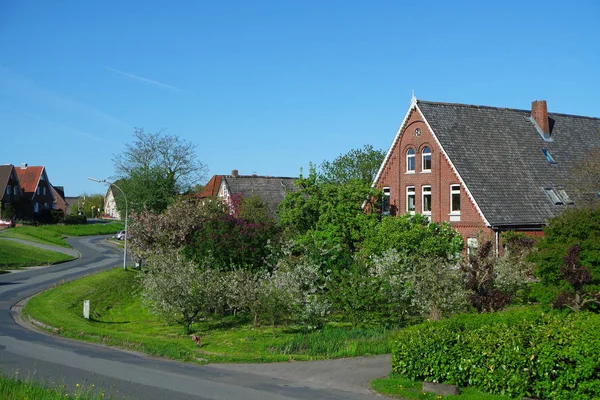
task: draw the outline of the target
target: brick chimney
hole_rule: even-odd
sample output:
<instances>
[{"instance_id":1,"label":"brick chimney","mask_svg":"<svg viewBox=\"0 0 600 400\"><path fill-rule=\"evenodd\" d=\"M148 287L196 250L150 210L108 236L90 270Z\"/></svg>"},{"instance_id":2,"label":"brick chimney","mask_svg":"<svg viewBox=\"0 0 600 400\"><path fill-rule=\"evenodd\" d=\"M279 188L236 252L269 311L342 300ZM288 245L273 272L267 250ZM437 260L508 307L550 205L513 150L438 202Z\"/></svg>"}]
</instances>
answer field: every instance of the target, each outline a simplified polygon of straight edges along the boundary
<instances>
[{"instance_id":1,"label":"brick chimney","mask_svg":"<svg viewBox=\"0 0 600 400\"><path fill-rule=\"evenodd\" d=\"M533 118L544 135L545 136L549 136L550 132L550 124L548 116L547 105L546 100L534 100L532 103L531 113L531 117Z\"/></svg>"},{"instance_id":2,"label":"brick chimney","mask_svg":"<svg viewBox=\"0 0 600 400\"><path fill-rule=\"evenodd\" d=\"M238 170L236 169L232 170L231 173L232 177L238 177Z\"/></svg>"}]
</instances>

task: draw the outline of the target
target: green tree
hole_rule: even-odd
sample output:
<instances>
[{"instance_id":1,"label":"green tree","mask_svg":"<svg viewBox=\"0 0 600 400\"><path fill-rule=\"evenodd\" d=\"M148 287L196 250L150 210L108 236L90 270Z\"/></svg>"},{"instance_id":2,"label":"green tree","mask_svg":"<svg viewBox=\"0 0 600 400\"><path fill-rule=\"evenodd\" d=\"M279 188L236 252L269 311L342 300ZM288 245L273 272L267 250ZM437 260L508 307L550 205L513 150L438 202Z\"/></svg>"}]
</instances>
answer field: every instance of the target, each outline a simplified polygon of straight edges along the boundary
<instances>
[{"instance_id":1,"label":"green tree","mask_svg":"<svg viewBox=\"0 0 600 400\"><path fill-rule=\"evenodd\" d=\"M89 194L85 193L79 196L78 209L84 215L89 218L94 218L98 216L98 210L104 210L104 194Z\"/></svg>"},{"instance_id":2,"label":"green tree","mask_svg":"<svg viewBox=\"0 0 600 400\"><path fill-rule=\"evenodd\" d=\"M385 151L374 149L372 145L364 145L363 148L350 150L348 153L340 155L332 161L323 161L320 167L319 177L323 182L343 184L354 180L358 180L368 185L372 184L385 156Z\"/></svg>"},{"instance_id":3,"label":"green tree","mask_svg":"<svg viewBox=\"0 0 600 400\"><path fill-rule=\"evenodd\" d=\"M161 167L155 166L148 168L137 168L130 171L128 178L119 180L118 186L126 193L128 209L128 213L139 213L147 210L155 213L159 213L166 209L169 204L173 201L174 195L172 183L167 177L167 173ZM124 216L125 212L125 201L120 191L117 189L113 191L115 198L115 202L120 213Z\"/></svg>"},{"instance_id":4,"label":"green tree","mask_svg":"<svg viewBox=\"0 0 600 400\"><path fill-rule=\"evenodd\" d=\"M563 281L561 269L564 263L564 258L569 254L569 248L577 244L580 248L579 259L582 266L588 267L592 271L593 282L600 282L600 208L574 208L568 209L557 217L550 220L548 225L544 230L544 237L539 240L536 246L536 250L530 255L530 260L537 264L536 273L544 285L556 285Z\"/></svg>"},{"instance_id":5,"label":"green tree","mask_svg":"<svg viewBox=\"0 0 600 400\"><path fill-rule=\"evenodd\" d=\"M358 249L364 238L365 226L376 223L378 216L375 214L365 213L363 206L379 198L379 191L358 180L352 180L342 184L336 183L320 182L317 177L316 169L311 165L310 175L306 178L302 176L297 180L298 191L289 193L280 205L278 212L280 218L279 222L283 229L286 237L294 239L298 245L302 247L302 252L317 261L321 261L324 267L340 268L351 261L352 256Z\"/></svg>"},{"instance_id":6,"label":"green tree","mask_svg":"<svg viewBox=\"0 0 600 400\"><path fill-rule=\"evenodd\" d=\"M118 178L130 183L135 190L123 188L133 209L142 209L146 208L158 211L165 210L168 200L178 194L189 191L195 185L205 178L207 167L198 160L196 153L196 145L183 139L176 135L168 134L163 130L155 133L148 133L137 127L134 131L134 142L127 144L123 152L113 156L114 168ZM124 212L123 208L117 203L120 212ZM139 192L143 191L144 195L140 197Z\"/></svg>"}]
</instances>

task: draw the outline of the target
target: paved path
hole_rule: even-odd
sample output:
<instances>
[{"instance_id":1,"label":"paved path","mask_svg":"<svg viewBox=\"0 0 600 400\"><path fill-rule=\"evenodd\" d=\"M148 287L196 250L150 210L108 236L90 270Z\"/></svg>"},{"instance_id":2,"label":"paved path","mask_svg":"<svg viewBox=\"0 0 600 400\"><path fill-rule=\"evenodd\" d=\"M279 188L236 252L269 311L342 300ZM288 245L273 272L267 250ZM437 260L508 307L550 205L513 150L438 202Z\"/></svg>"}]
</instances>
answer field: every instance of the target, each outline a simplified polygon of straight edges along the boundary
<instances>
[{"instance_id":1,"label":"paved path","mask_svg":"<svg viewBox=\"0 0 600 400\"><path fill-rule=\"evenodd\" d=\"M71 238L66 241L81 253L80 259L46 268L33 269L17 274L0 275L0 369L9 375L19 370L19 376L28 376L32 379L63 384L70 388L80 385L101 387L114 398L158 400L211 399L285 400L294 399L366 399L381 398L369 391L369 381L387 375L390 369L389 358L385 356L297 363L208 365L204 366L159 359L136 353L61 338L23 328L13 320L13 315L19 320L19 309L11 311L11 307L22 300L55 285L57 281L75 279L90 273L120 265L122 251L99 237Z\"/></svg>"},{"instance_id":2,"label":"paved path","mask_svg":"<svg viewBox=\"0 0 600 400\"><path fill-rule=\"evenodd\" d=\"M25 240L16 238L5 237L0 234L0 240L8 240L28 245L42 249L53 251L65 254L73 257L80 258L80 253L76 250L69 248L53 245L44 244Z\"/></svg>"}]
</instances>

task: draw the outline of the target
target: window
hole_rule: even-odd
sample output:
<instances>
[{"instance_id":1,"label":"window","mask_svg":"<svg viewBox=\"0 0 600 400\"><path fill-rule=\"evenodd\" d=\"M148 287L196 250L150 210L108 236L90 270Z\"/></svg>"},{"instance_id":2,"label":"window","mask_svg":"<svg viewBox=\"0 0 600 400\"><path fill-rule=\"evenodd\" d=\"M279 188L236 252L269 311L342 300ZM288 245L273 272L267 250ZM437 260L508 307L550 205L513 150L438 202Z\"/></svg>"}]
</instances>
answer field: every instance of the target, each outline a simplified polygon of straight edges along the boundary
<instances>
[{"instance_id":1,"label":"window","mask_svg":"<svg viewBox=\"0 0 600 400\"><path fill-rule=\"evenodd\" d=\"M46 188L44 185L43 190L43 195L46 195Z\"/></svg>"},{"instance_id":2,"label":"window","mask_svg":"<svg viewBox=\"0 0 600 400\"><path fill-rule=\"evenodd\" d=\"M39 212L39 203L35 202L37 203L34 203L34 211L35 213Z\"/></svg>"},{"instance_id":3,"label":"window","mask_svg":"<svg viewBox=\"0 0 600 400\"><path fill-rule=\"evenodd\" d=\"M414 186L410 186L406 188L406 209L407 213L414 214L416 209L415 204L416 195Z\"/></svg>"},{"instance_id":4,"label":"window","mask_svg":"<svg viewBox=\"0 0 600 400\"><path fill-rule=\"evenodd\" d=\"M574 203L570 198L564 189L559 189L558 192L561 198L565 204L574 204Z\"/></svg>"},{"instance_id":5,"label":"window","mask_svg":"<svg viewBox=\"0 0 600 400\"><path fill-rule=\"evenodd\" d=\"M406 172L409 173L414 173L415 171L415 151L413 148L409 148L407 152L406 161Z\"/></svg>"},{"instance_id":6,"label":"window","mask_svg":"<svg viewBox=\"0 0 600 400\"><path fill-rule=\"evenodd\" d=\"M478 239L476 238L467 238L467 254L476 253L478 246Z\"/></svg>"},{"instance_id":7,"label":"window","mask_svg":"<svg viewBox=\"0 0 600 400\"><path fill-rule=\"evenodd\" d=\"M12 194L11 193L11 186L7 186L6 193L8 195Z\"/></svg>"},{"instance_id":8,"label":"window","mask_svg":"<svg viewBox=\"0 0 600 400\"><path fill-rule=\"evenodd\" d=\"M427 172L431 170L432 161L431 158L431 151L429 147L425 146L422 151L422 171Z\"/></svg>"},{"instance_id":9,"label":"window","mask_svg":"<svg viewBox=\"0 0 600 400\"><path fill-rule=\"evenodd\" d=\"M563 200L559 197L558 193L552 188L544 188L545 193L548 197L555 205L559 205L563 204Z\"/></svg>"},{"instance_id":10,"label":"window","mask_svg":"<svg viewBox=\"0 0 600 400\"><path fill-rule=\"evenodd\" d=\"M36 195L39 195L39 185L36 189Z\"/></svg>"},{"instance_id":11,"label":"window","mask_svg":"<svg viewBox=\"0 0 600 400\"><path fill-rule=\"evenodd\" d=\"M13 194L17 195L17 192L18 186L14 185L16 186L13 186Z\"/></svg>"},{"instance_id":12,"label":"window","mask_svg":"<svg viewBox=\"0 0 600 400\"><path fill-rule=\"evenodd\" d=\"M423 186L422 189L422 210L423 214L431 214L431 186Z\"/></svg>"},{"instance_id":13,"label":"window","mask_svg":"<svg viewBox=\"0 0 600 400\"><path fill-rule=\"evenodd\" d=\"M44 203L44 209L48 210L49 208L49 204L48 203Z\"/></svg>"},{"instance_id":14,"label":"window","mask_svg":"<svg viewBox=\"0 0 600 400\"><path fill-rule=\"evenodd\" d=\"M388 187L384 187L383 190L383 195L381 209L381 214L384 215L390 215L390 188Z\"/></svg>"},{"instance_id":15,"label":"window","mask_svg":"<svg viewBox=\"0 0 600 400\"><path fill-rule=\"evenodd\" d=\"M543 148L541 149L548 162L551 164L557 164L557 163L551 155L547 149Z\"/></svg>"},{"instance_id":16,"label":"window","mask_svg":"<svg viewBox=\"0 0 600 400\"><path fill-rule=\"evenodd\" d=\"M450 185L450 221L460 221L460 185L456 184Z\"/></svg>"}]
</instances>

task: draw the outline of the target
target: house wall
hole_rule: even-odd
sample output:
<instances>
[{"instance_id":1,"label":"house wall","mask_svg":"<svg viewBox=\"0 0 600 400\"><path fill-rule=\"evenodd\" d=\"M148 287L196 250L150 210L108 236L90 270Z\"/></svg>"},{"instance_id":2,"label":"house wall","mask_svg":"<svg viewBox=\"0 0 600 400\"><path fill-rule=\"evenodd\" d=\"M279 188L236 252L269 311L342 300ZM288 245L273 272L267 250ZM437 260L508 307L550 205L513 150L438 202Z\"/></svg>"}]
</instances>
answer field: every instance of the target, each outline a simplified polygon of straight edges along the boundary
<instances>
[{"instance_id":1,"label":"house wall","mask_svg":"<svg viewBox=\"0 0 600 400\"><path fill-rule=\"evenodd\" d=\"M120 219L120 214L117 210L116 205L116 203L112 189L113 188L109 188L105 197L104 202L104 215L106 215L112 218L119 219Z\"/></svg>"},{"instance_id":2,"label":"house wall","mask_svg":"<svg viewBox=\"0 0 600 400\"><path fill-rule=\"evenodd\" d=\"M448 161L437 144L433 135L419 112L415 108L409 115L399 139L392 150L388 159L376 184L377 188L390 187L391 214L395 215L407 213L407 204L406 187L415 186L415 208L417 213L421 213L423 204L422 188L427 185L431 186L431 221L440 223L447 222L462 235L466 244L468 238L475 238L482 234L490 236L493 232L485 223ZM460 185L460 199L461 203L459 221L455 220L456 216L451 219L450 210L451 195L449 187L454 184ZM432 157L431 172L422 172L422 150L426 145L431 149ZM411 146L415 151L415 173L407 173L406 153ZM415 135L416 129L420 129L420 136Z\"/></svg>"}]
</instances>

